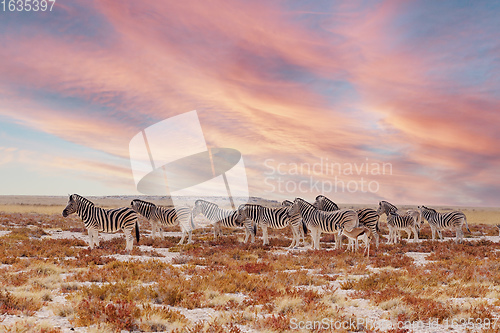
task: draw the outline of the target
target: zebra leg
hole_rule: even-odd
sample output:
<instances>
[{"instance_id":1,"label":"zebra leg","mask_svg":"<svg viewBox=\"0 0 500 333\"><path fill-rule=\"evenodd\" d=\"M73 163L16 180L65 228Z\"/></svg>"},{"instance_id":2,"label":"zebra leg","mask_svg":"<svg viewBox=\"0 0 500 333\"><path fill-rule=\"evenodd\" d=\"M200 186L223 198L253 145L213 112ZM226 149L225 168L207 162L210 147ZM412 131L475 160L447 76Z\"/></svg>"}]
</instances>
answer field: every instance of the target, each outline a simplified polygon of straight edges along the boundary
<instances>
[{"instance_id":1,"label":"zebra leg","mask_svg":"<svg viewBox=\"0 0 500 333\"><path fill-rule=\"evenodd\" d=\"M94 230L94 242L95 246L99 246L100 243L99 242L98 230Z\"/></svg>"},{"instance_id":2,"label":"zebra leg","mask_svg":"<svg viewBox=\"0 0 500 333\"><path fill-rule=\"evenodd\" d=\"M293 239L291 245L287 248L295 248L299 245L300 239L300 232L298 226L291 226Z\"/></svg>"},{"instance_id":3,"label":"zebra leg","mask_svg":"<svg viewBox=\"0 0 500 333\"><path fill-rule=\"evenodd\" d=\"M221 229L220 222L215 222L213 225L214 240L215 239L217 239L220 233L220 227Z\"/></svg>"},{"instance_id":4,"label":"zebra leg","mask_svg":"<svg viewBox=\"0 0 500 333\"><path fill-rule=\"evenodd\" d=\"M456 228L456 237L455 242L458 243L462 243L463 241L463 236L464 236L463 232L461 228L461 226Z\"/></svg>"},{"instance_id":5,"label":"zebra leg","mask_svg":"<svg viewBox=\"0 0 500 333\"><path fill-rule=\"evenodd\" d=\"M393 229L390 225L389 228L389 233L388 237L387 244L391 244L392 239L393 235Z\"/></svg>"},{"instance_id":6,"label":"zebra leg","mask_svg":"<svg viewBox=\"0 0 500 333\"><path fill-rule=\"evenodd\" d=\"M152 237L155 238L158 226L157 222L155 221L150 221L152 232Z\"/></svg>"},{"instance_id":7,"label":"zebra leg","mask_svg":"<svg viewBox=\"0 0 500 333\"><path fill-rule=\"evenodd\" d=\"M89 245L90 249L93 249L94 248L93 237L93 229L90 229L89 227L88 231L89 241Z\"/></svg>"},{"instance_id":8,"label":"zebra leg","mask_svg":"<svg viewBox=\"0 0 500 333\"><path fill-rule=\"evenodd\" d=\"M342 245L342 235L340 235L340 230L339 232L335 234L335 249L341 249Z\"/></svg>"},{"instance_id":9,"label":"zebra leg","mask_svg":"<svg viewBox=\"0 0 500 333\"><path fill-rule=\"evenodd\" d=\"M262 235L263 239L263 245L267 245L269 244L268 235L268 230L267 225L262 225L263 237Z\"/></svg>"},{"instance_id":10,"label":"zebra leg","mask_svg":"<svg viewBox=\"0 0 500 333\"><path fill-rule=\"evenodd\" d=\"M133 239L132 230L130 229L123 229L124 235L125 233L126 243L126 251L131 251L133 247Z\"/></svg>"},{"instance_id":11,"label":"zebra leg","mask_svg":"<svg viewBox=\"0 0 500 333\"><path fill-rule=\"evenodd\" d=\"M417 242L419 240L417 230L415 226L413 226L412 230L413 228L414 237L414 241Z\"/></svg>"},{"instance_id":12,"label":"zebra leg","mask_svg":"<svg viewBox=\"0 0 500 333\"><path fill-rule=\"evenodd\" d=\"M437 232L440 239L443 240L444 239L442 235L442 231L438 229Z\"/></svg>"},{"instance_id":13,"label":"zebra leg","mask_svg":"<svg viewBox=\"0 0 500 333\"><path fill-rule=\"evenodd\" d=\"M299 229L300 233L299 243L296 245L299 246L302 241L302 244L305 244L305 238L304 227L302 225L303 223L301 218L300 221L300 225Z\"/></svg>"},{"instance_id":14,"label":"zebra leg","mask_svg":"<svg viewBox=\"0 0 500 333\"><path fill-rule=\"evenodd\" d=\"M187 233L185 229L181 227L182 235L180 240L178 244L178 245L182 245L183 244Z\"/></svg>"},{"instance_id":15,"label":"zebra leg","mask_svg":"<svg viewBox=\"0 0 500 333\"><path fill-rule=\"evenodd\" d=\"M246 227L245 230L245 236L244 243L247 243L251 233L249 231Z\"/></svg>"},{"instance_id":16,"label":"zebra leg","mask_svg":"<svg viewBox=\"0 0 500 333\"><path fill-rule=\"evenodd\" d=\"M320 241L321 231L318 227L316 230L315 239L315 249L318 250L320 249Z\"/></svg>"},{"instance_id":17,"label":"zebra leg","mask_svg":"<svg viewBox=\"0 0 500 333\"><path fill-rule=\"evenodd\" d=\"M314 250L315 248L315 239L316 229L311 229L311 245L310 249Z\"/></svg>"}]
</instances>

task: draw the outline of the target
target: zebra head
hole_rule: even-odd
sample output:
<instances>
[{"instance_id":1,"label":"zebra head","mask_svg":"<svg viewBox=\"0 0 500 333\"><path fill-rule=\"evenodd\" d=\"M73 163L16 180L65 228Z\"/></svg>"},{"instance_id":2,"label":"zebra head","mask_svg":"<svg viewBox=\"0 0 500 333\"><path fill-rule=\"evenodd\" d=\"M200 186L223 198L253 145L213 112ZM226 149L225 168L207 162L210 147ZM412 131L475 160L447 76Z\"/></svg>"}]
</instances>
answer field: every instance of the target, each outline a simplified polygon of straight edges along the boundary
<instances>
[{"instance_id":1,"label":"zebra head","mask_svg":"<svg viewBox=\"0 0 500 333\"><path fill-rule=\"evenodd\" d=\"M63 217L67 217L67 216L72 214L76 212L77 210L77 203L75 199L76 195L74 193L73 195L69 195L69 198L67 206L65 208L62 213Z\"/></svg>"},{"instance_id":2,"label":"zebra head","mask_svg":"<svg viewBox=\"0 0 500 333\"><path fill-rule=\"evenodd\" d=\"M150 202L144 201L139 199L135 199L131 201L131 208L137 213L141 215L147 219L151 218L153 211L156 210L156 205Z\"/></svg>"},{"instance_id":3,"label":"zebra head","mask_svg":"<svg viewBox=\"0 0 500 333\"><path fill-rule=\"evenodd\" d=\"M263 207L261 205L253 204L243 204L239 206L237 213L237 223L239 224L243 223L246 219L250 219L256 222L261 220L263 211L262 212Z\"/></svg>"},{"instance_id":4,"label":"zebra head","mask_svg":"<svg viewBox=\"0 0 500 333\"><path fill-rule=\"evenodd\" d=\"M285 200L280 204L284 207L287 207L292 205L294 203L289 200Z\"/></svg>"},{"instance_id":5,"label":"zebra head","mask_svg":"<svg viewBox=\"0 0 500 333\"><path fill-rule=\"evenodd\" d=\"M428 221L436 213L438 213L433 209L429 208L425 206L418 206L418 210L420 211L421 217L421 223L425 222L424 221L424 219Z\"/></svg>"},{"instance_id":6,"label":"zebra head","mask_svg":"<svg viewBox=\"0 0 500 333\"><path fill-rule=\"evenodd\" d=\"M323 201L325 198L325 196L323 195L318 195L315 199L315 203L314 201L313 206L317 209L322 210L323 206Z\"/></svg>"},{"instance_id":7,"label":"zebra head","mask_svg":"<svg viewBox=\"0 0 500 333\"><path fill-rule=\"evenodd\" d=\"M204 201L202 200L196 200L195 204L192 210L192 218L194 218L200 214L204 213L203 212L203 205Z\"/></svg>"}]
</instances>

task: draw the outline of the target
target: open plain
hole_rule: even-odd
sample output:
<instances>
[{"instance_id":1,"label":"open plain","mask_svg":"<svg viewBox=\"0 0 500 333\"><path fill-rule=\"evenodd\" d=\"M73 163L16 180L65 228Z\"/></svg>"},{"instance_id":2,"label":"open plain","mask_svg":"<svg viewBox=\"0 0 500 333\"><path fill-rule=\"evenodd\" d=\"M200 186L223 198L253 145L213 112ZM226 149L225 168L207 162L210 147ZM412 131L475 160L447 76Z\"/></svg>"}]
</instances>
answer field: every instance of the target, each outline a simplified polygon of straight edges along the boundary
<instances>
[{"instance_id":1,"label":"open plain","mask_svg":"<svg viewBox=\"0 0 500 333\"><path fill-rule=\"evenodd\" d=\"M163 238L152 238L150 224L140 217L140 243L130 253L126 253L123 233L99 235L102 242L98 248L90 250L87 245L88 237L79 218L73 215L64 219L61 214L67 199L63 197L45 197L9 196L0 198L0 332L105 332L134 331L157 332L288 332L324 331L347 332L496 332L500 330L500 238L496 224L500 224L500 208L436 207L440 212L460 208L467 216L471 234L465 231L465 240L461 245L453 242L454 232L444 231L445 241L430 241L430 228L426 222L420 233L420 241L403 241L396 245L385 244L388 232L385 217L381 218L382 239L378 250L373 243L369 259L358 253L334 249L333 235L322 235L321 250L310 250L308 244L295 249L287 249L291 241L291 229L270 230L270 246L263 246L259 231L255 243L243 244L244 231L240 229L223 229L224 236L215 241L211 229L201 217L197 218L192 245L176 245L180 237L179 227L167 228ZM130 197L90 198L101 207L129 206ZM253 198L253 202L274 205L278 203ZM366 205L340 205L358 208Z\"/></svg>"}]
</instances>

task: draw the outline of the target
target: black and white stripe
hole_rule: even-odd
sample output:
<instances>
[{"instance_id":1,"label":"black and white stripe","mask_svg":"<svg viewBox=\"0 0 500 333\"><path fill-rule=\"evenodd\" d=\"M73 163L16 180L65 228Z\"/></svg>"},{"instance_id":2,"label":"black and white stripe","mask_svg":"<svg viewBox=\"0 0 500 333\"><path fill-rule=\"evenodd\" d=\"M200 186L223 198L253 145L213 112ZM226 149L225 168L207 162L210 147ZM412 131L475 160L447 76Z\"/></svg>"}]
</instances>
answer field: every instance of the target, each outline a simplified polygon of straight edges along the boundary
<instances>
[{"instance_id":1,"label":"black and white stripe","mask_svg":"<svg viewBox=\"0 0 500 333\"><path fill-rule=\"evenodd\" d=\"M380 216L384 214L388 217L391 212L398 212L398 208L394 205L386 201L380 201L379 204L379 206L376 212Z\"/></svg>"},{"instance_id":2,"label":"black and white stripe","mask_svg":"<svg viewBox=\"0 0 500 333\"><path fill-rule=\"evenodd\" d=\"M278 229L282 229L289 225L291 226L293 235L293 240L290 247L298 246L300 239L300 219L295 218L291 220L289 213L290 207L270 208L254 204L242 204L238 209L238 221L240 222L246 219L250 219L262 228L263 232L263 245L267 245L269 244L267 228Z\"/></svg>"},{"instance_id":3,"label":"black and white stripe","mask_svg":"<svg viewBox=\"0 0 500 333\"><path fill-rule=\"evenodd\" d=\"M375 210L368 208L357 210L360 227L361 226L365 226L371 229L372 234L375 239L377 249L379 246L379 236L378 232L380 232L379 225L379 214ZM339 206L323 195L316 196L315 204L314 202L313 206L320 210L330 212L339 210Z\"/></svg>"},{"instance_id":4,"label":"black and white stripe","mask_svg":"<svg viewBox=\"0 0 500 333\"><path fill-rule=\"evenodd\" d=\"M323 195L318 195L315 200L313 206L318 209L324 211L334 211L339 210L339 209L338 205L328 198Z\"/></svg>"},{"instance_id":5,"label":"black and white stripe","mask_svg":"<svg viewBox=\"0 0 500 333\"><path fill-rule=\"evenodd\" d=\"M191 213L191 209L184 207L167 208L155 205L154 203L149 202L138 199L134 199L131 203L131 208L152 223L152 235L154 238L158 228L160 232L160 236L162 236L161 229L162 226L173 226L180 225L182 236L179 244L183 244L187 234L188 236L188 243L192 243L192 232L195 228Z\"/></svg>"},{"instance_id":6,"label":"black and white stripe","mask_svg":"<svg viewBox=\"0 0 500 333\"><path fill-rule=\"evenodd\" d=\"M379 240L380 236L379 236L378 232L380 232L379 223L379 214L374 209L368 208L357 210L359 222L359 226L365 226L370 229L372 234L375 239L377 249L379 246Z\"/></svg>"},{"instance_id":7,"label":"black and white stripe","mask_svg":"<svg viewBox=\"0 0 500 333\"><path fill-rule=\"evenodd\" d=\"M456 234L455 242L461 242L464 235L462 229L462 225L465 223L467 231L470 233L466 217L464 213L459 211L454 211L447 213L443 214L439 213L434 209L423 206L418 206L423 218L428 221L432 231L432 238L434 241L436 230L440 238L443 239L441 232L441 230L451 228L455 228Z\"/></svg>"},{"instance_id":8,"label":"black and white stripe","mask_svg":"<svg viewBox=\"0 0 500 333\"><path fill-rule=\"evenodd\" d=\"M395 212L390 212L387 218L387 222L389 229L389 236L388 243L394 243L397 241L398 231L403 229L408 235L408 241L411 236L412 231L414 235L414 240L417 241L418 239L418 235L419 225L417 217L414 215L399 215Z\"/></svg>"},{"instance_id":9,"label":"black and white stripe","mask_svg":"<svg viewBox=\"0 0 500 333\"><path fill-rule=\"evenodd\" d=\"M240 227L243 225L237 221L238 215L237 211L222 209L217 204L200 199L196 201L192 213L193 219L200 214L204 215L214 226L214 236L215 238L222 235L221 226L232 228ZM255 238L256 228L255 224L251 220L247 219L243 222L245 229L246 238L245 236L245 244L251 235L252 240L250 241L253 243Z\"/></svg>"},{"instance_id":10,"label":"black and white stripe","mask_svg":"<svg viewBox=\"0 0 500 333\"><path fill-rule=\"evenodd\" d=\"M71 214L76 213L82 220L88 232L90 240L88 245L92 248L99 245L98 232L114 233L122 229L126 237L126 251L132 250L133 244L133 238L132 231L135 226L135 234L137 242L139 241L139 230L137 214L132 209L125 207L114 209L105 209L97 207L89 200L77 194L73 194L69 196L69 202L61 214L65 217Z\"/></svg>"},{"instance_id":11,"label":"black and white stripe","mask_svg":"<svg viewBox=\"0 0 500 333\"><path fill-rule=\"evenodd\" d=\"M293 244L289 247L296 247L300 245L300 243L305 244L305 235L307 232L307 228L303 222L298 212L292 213L290 208L288 212L289 212L290 224L291 226L298 225L299 225L299 233L300 237L298 242L296 243L291 243ZM290 207L294 203L293 202L289 200L285 200L280 204L284 207Z\"/></svg>"},{"instance_id":12,"label":"black and white stripe","mask_svg":"<svg viewBox=\"0 0 500 333\"><path fill-rule=\"evenodd\" d=\"M348 231L359 226L358 214L353 210L346 209L329 212L319 210L311 204L300 198L296 198L292 206L291 213L299 212L300 215L304 223L311 232L313 244L313 248L319 249L319 241L321 232L330 233L335 233L335 247L340 249L341 245L342 237L339 232L344 228Z\"/></svg>"}]
</instances>

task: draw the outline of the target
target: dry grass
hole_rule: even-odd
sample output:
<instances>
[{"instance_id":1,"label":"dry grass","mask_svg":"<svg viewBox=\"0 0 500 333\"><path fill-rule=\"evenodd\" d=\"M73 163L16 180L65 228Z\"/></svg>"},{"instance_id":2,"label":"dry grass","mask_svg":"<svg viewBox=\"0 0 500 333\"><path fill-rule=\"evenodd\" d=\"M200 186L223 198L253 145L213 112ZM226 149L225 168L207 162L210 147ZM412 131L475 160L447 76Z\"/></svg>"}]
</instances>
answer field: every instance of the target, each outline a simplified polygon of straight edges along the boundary
<instances>
[{"instance_id":1,"label":"dry grass","mask_svg":"<svg viewBox=\"0 0 500 333\"><path fill-rule=\"evenodd\" d=\"M275 332L289 332L292 319L300 321L343 320L354 319L352 307L359 306L359 311L383 311L385 318L393 322L435 319L442 323L451 319L496 317L500 312L500 243L483 240L467 241L463 243L423 241L418 243L404 242L394 245L381 244L378 249L373 249L371 258L332 248L332 236L322 237L322 251L304 249L287 251L283 248L290 243L290 229L270 231L272 245L263 247L259 239L255 244L243 244L238 241L243 236L243 230L226 232L224 237L214 241L210 230L196 230L193 244L177 246L178 237L155 238L141 237L140 244L150 246L148 251L134 247L129 261L120 261L113 255L124 254L122 237L101 241L101 247L90 251L84 241L77 239L47 239L47 232L54 229L81 231L81 220L63 217L59 214L36 213L0 213L0 222L10 233L0 237L0 278L3 284L0 293L0 309L3 316L23 315L28 317L0 327L5 332L31 331L42 332L57 332L61 331L34 317L35 312L46 309L69 321L69 325L91 327L87 331L114 332L121 330L191 332L240 332L248 330ZM499 235L496 227L486 223L470 225L472 233L484 235ZM419 264L405 253L410 252L429 253L425 262ZM178 255L170 262L164 262L161 250L166 248ZM198 318L191 313L203 310L212 315ZM422 231L422 238L430 237L430 230L426 225ZM145 223L143 231L150 227Z\"/></svg>"}]
</instances>

